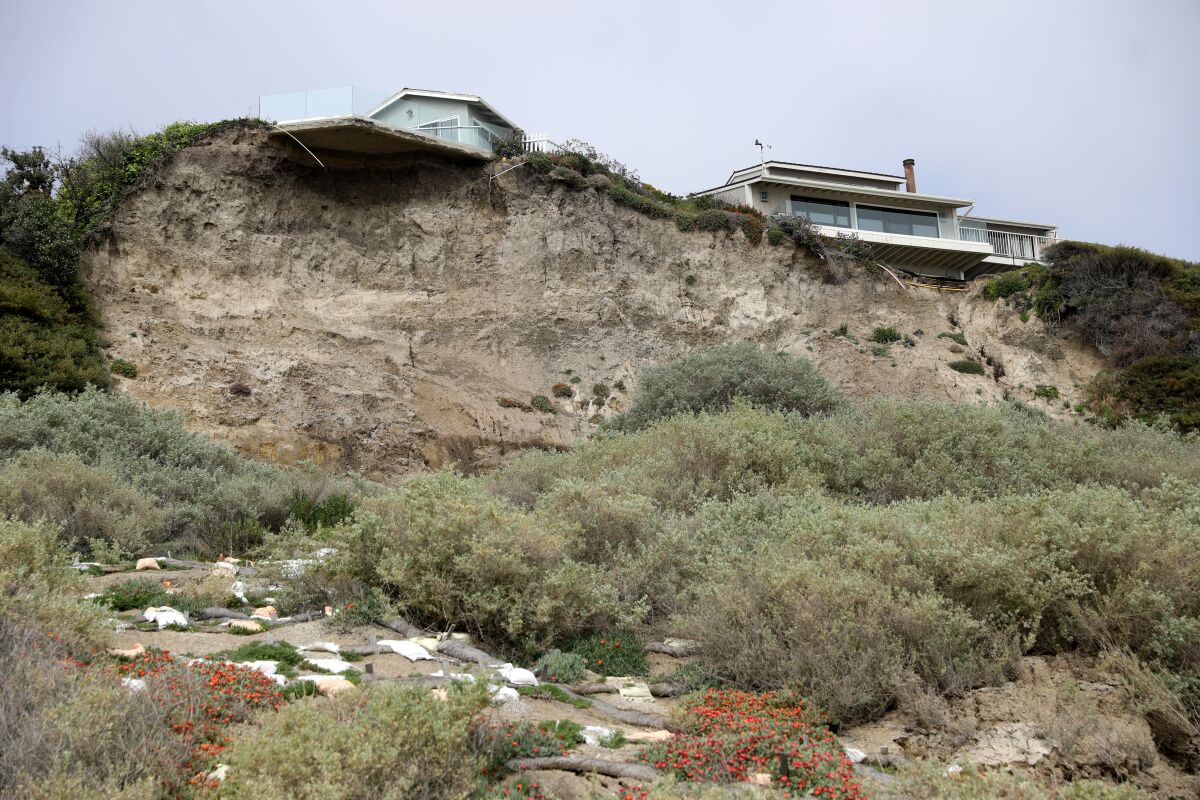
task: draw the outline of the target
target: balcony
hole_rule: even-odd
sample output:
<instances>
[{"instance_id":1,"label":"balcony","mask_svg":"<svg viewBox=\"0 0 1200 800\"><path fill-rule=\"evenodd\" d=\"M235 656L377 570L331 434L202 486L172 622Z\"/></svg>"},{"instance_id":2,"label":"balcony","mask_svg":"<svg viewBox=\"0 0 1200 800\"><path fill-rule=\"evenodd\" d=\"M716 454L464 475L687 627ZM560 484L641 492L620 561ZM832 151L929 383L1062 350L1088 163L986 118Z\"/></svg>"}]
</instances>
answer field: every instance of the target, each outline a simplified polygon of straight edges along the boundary
<instances>
[{"instance_id":1,"label":"balcony","mask_svg":"<svg viewBox=\"0 0 1200 800\"><path fill-rule=\"evenodd\" d=\"M382 93L359 87L347 86L327 89L261 96L259 100L259 118L276 123L283 123L354 116L365 117L389 96Z\"/></svg>"},{"instance_id":2,"label":"balcony","mask_svg":"<svg viewBox=\"0 0 1200 800\"><path fill-rule=\"evenodd\" d=\"M959 226L959 238L964 241L983 242L991 245L994 256L1010 259L1021 262L1042 260L1044 250L1057 241L1056 237L997 231L982 228Z\"/></svg>"}]
</instances>

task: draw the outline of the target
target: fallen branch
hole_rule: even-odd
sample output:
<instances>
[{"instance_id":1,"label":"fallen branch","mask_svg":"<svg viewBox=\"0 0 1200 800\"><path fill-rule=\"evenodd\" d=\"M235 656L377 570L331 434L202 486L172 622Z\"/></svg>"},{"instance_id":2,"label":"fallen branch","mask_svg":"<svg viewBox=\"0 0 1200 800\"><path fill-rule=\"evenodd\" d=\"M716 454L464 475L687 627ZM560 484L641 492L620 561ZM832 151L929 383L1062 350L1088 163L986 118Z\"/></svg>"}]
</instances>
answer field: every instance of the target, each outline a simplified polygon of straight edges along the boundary
<instances>
[{"instance_id":1,"label":"fallen branch","mask_svg":"<svg viewBox=\"0 0 1200 800\"><path fill-rule=\"evenodd\" d=\"M619 690L616 685L607 683L589 683L579 685L572 687L573 691L581 695L610 694L618 694Z\"/></svg>"},{"instance_id":2,"label":"fallen branch","mask_svg":"<svg viewBox=\"0 0 1200 800\"><path fill-rule=\"evenodd\" d=\"M389 621L377 620L377 624L396 632L407 638L423 636L424 632L401 617L397 617Z\"/></svg>"},{"instance_id":3,"label":"fallen branch","mask_svg":"<svg viewBox=\"0 0 1200 800\"><path fill-rule=\"evenodd\" d=\"M233 611L229 609L216 607L209 607L197 612L194 616L194 620L220 619L243 620L250 620L250 616L241 612Z\"/></svg>"},{"instance_id":4,"label":"fallen branch","mask_svg":"<svg viewBox=\"0 0 1200 800\"><path fill-rule=\"evenodd\" d=\"M697 645L687 646L671 645L661 642L649 642L644 645L646 651L663 654L679 658L683 658L696 654L699 650Z\"/></svg>"},{"instance_id":5,"label":"fallen branch","mask_svg":"<svg viewBox=\"0 0 1200 800\"><path fill-rule=\"evenodd\" d=\"M313 611L278 619L270 622L272 628L311 621L326 617L324 611Z\"/></svg>"},{"instance_id":6,"label":"fallen branch","mask_svg":"<svg viewBox=\"0 0 1200 800\"><path fill-rule=\"evenodd\" d=\"M505 662L479 649L460 641L448 637L437 644L436 652L450 656L466 663L475 663L487 666L503 664Z\"/></svg>"},{"instance_id":7,"label":"fallen branch","mask_svg":"<svg viewBox=\"0 0 1200 800\"><path fill-rule=\"evenodd\" d=\"M592 704L591 710L602 715L623 723L635 726L660 729L665 727L666 719L664 715L655 713L638 712L617 707L598 699L589 698ZM566 686L551 683L546 685L556 686L569 696L575 699L583 699L581 695Z\"/></svg>"},{"instance_id":8,"label":"fallen branch","mask_svg":"<svg viewBox=\"0 0 1200 800\"><path fill-rule=\"evenodd\" d=\"M675 683L667 681L648 685L651 695L655 697L668 698L680 696L687 693L687 688ZM619 694L619 687L611 683L588 683L572 687L573 691L583 695L610 694Z\"/></svg>"},{"instance_id":9,"label":"fallen branch","mask_svg":"<svg viewBox=\"0 0 1200 800\"><path fill-rule=\"evenodd\" d=\"M559 756L510 760L506 765L512 771L527 770L558 770L572 772L579 774L597 774L617 778L626 778L648 782L652 782L662 776L658 771L647 765L610 761L594 758Z\"/></svg>"}]
</instances>

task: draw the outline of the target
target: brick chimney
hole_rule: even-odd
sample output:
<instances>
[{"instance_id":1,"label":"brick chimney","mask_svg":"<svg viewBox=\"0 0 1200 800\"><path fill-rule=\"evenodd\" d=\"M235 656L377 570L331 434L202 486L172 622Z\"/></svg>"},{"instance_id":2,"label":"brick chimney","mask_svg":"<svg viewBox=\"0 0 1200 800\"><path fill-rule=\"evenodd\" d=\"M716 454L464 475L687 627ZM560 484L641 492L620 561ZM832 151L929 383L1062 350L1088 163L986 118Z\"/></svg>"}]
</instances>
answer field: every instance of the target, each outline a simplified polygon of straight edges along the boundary
<instances>
[{"instance_id":1,"label":"brick chimney","mask_svg":"<svg viewBox=\"0 0 1200 800\"><path fill-rule=\"evenodd\" d=\"M908 158L903 161L903 164L907 193L916 193L915 164L915 159Z\"/></svg>"}]
</instances>

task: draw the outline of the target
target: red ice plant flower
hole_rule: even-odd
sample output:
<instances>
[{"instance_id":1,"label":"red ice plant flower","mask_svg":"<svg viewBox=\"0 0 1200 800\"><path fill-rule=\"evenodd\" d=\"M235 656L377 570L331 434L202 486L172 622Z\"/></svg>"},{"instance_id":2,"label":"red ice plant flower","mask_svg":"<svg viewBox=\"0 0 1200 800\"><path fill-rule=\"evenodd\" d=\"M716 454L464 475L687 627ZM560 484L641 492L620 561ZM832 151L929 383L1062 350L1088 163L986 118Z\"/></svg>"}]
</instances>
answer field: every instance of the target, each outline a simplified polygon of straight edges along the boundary
<instances>
[{"instance_id":1,"label":"red ice plant flower","mask_svg":"<svg viewBox=\"0 0 1200 800\"><path fill-rule=\"evenodd\" d=\"M866 800L849 761L824 723L825 717L800 702L772 693L759 694L728 690L709 690L699 702L687 709L687 732L643 749L640 759L660 769L670 770L682 781L745 782L758 772L773 776L773 785L787 796L814 796L836 800Z\"/></svg>"}]
</instances>

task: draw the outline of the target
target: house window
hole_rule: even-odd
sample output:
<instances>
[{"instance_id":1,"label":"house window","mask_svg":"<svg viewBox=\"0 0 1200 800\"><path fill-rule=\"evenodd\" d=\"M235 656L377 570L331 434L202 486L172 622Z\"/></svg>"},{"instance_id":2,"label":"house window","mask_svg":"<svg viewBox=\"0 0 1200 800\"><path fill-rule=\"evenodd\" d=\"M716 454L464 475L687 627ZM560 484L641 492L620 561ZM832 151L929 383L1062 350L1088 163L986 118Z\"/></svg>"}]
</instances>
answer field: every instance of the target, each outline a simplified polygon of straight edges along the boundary
<instances>
[{"instance_id":1,"label":"house window","mask_svg":"<svg viewBox=\"0 0 1200 800\"><path fill-rule=\"evenodd\" d=\"M805 216L812 222L816 224L850 228L850 207L848 202L800 197L792 195L791 200L792 213L797 216Z\"/></svg>"},{"instance_id":2,"label":"house window","mask_svg":"<svg viewBox=\"0 0 1200 800\"><path fill-rule=\"evenodd\" d=\"M429 122L417 126L419 130L425 131L427 135L431 135L440 138L457 141L459 140L459 117L455 116Z\"/></svg>"},{"instance_id":3,"label":"house window","mask_svg":"<svg viewBox=\"0 0 1200 800\"><path fill-rule=\"evenodd\" d=\"M938 217L936 213L909 211L859 205L855 208L857 212L858 228L861 230L921 236L937 238L939 234Z\"/></svg>"}]
</instances>

